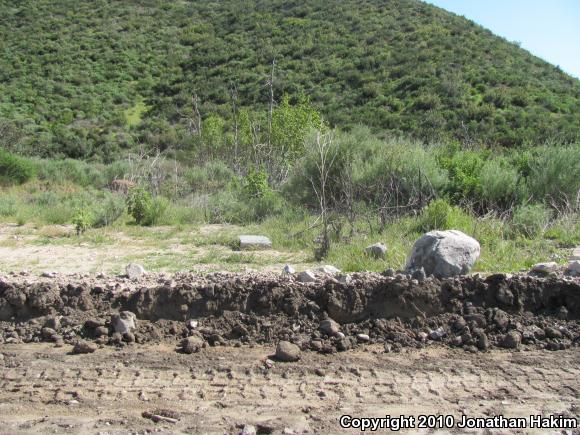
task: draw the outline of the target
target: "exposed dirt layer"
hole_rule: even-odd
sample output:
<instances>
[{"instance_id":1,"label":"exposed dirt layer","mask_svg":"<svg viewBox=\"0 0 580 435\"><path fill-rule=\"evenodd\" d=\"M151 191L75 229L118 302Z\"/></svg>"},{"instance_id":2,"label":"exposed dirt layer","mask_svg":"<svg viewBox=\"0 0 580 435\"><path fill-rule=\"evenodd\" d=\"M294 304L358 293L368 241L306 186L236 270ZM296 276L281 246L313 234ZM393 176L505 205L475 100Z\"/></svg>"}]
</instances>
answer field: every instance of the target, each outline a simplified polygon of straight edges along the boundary
<instances>
[{"instance_id":1,"label":"exposed dirt layer","mask_svg":"<svg viewBox=\"0 0 580 435\"><path fill-rule=\"evenodd\" d=\"M402 275L387 277L376 274L354 274L348 277L348 285L328 275L308 284L297 282L294 277L269 274L245 275L217 273L204 276L178 274L174 276L150 275L137 282L124 279L56 277L35 281L20 277L3 277L0 281L0 338L8 342L66 341L72 344L80 338L95 340L100 344L122 345L126 342L174 342L188 336L199 336L206 345L234 345L270 343L286 340L296 343L304 350L310 349L324 353L347 350L362 343L382 344L388 352L408 346L420 348L435 342L474 351L497 347L518 349L521 345L554 350L580 346L580 280L576 278L492 275L488 277L473 276L443 280L428 278L420 283ZM111 322L111 315L128 310L136 315L136 327L122 336Z\"/></svg>"}]
</instances>

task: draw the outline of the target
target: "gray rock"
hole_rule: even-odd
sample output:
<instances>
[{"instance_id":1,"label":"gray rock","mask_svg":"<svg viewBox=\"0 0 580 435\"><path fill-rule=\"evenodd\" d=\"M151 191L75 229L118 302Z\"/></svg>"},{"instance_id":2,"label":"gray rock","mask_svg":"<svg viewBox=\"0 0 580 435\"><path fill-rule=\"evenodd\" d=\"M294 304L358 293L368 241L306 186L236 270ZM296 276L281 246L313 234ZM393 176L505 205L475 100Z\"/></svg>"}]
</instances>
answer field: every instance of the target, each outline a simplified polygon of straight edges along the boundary
<instances>
[{"instance_id":1,"label":"gray rock","mask_svg":"<svg viewBox=\"0 0 580 435\"><path fill-rule=\"evenodd\" d=\"M387 251L387 246L382 243L379 242L369 246L365 248L365 253L370 256L376 258L380 258L384 259L386 255Z\"/></svg>"},{"instance_id":2,"label":"gray rock","mask_svg":"<svg viewBox=\"0 0 580 435\"><path fill-rule=\"evenodd\" d=\"M396 272L395 271L393 268L387 268L383 273L384 276L389 277L394 277Z\"/></svg>"},{"instance_id":3,"label":"gray rock","mask_svg":"<svg viewBox=\"0 0 580 435\"><path fill-rule=\"evenodd\" d=\"M548 262L544 263L540 263L536 264L531 268L531 272L537 273L541 273L546 274L557 271L558 267L557 263L553 262Z\"/></svg>"},{"instance_id":4,"label":"gray rock","mask_svg":"<svg viewBox=\"0 0 580 435\"><path fill-rule=\"evenodd\" d=\"M521 343L522 337L520 333L516 331L511 331L505 335L502 341L501 345L505 348L512 349L518 349Z\"/></svg>"},{"instance_id":5,"label":"gray rock","mask_svg":"<svg viewBox=\"0 0 580 435\"><path fill-rule=\"evenodd\" d=\"M568 318L569 313L567 308L565 306L561 306L558 312L557 317L562 320L567 320Z\"/></svg>"},{"instance_id":6,"label":"gray rock","mask_svg":"<svg viewBox=\"0 0 580 435\"><path fill-rule=\"evenodd\" d=\"M41 277L50 278L55 278L57 277L57 273L52 271L46 271L41 274Z\"/></svg>"},{"instance_id":7,"label":"gray rock","mask_svg":"<svg viewBox=\"0 0 580 435\"><path fill-rule=\"evenodd\" d=\"M563 337L563 335L561 331L555 328L551 327L548 327L544 329L545 335L549 338L555 339L559 339Z\"/></svg>"},{"instance_id":8,"label":"gray rock","mask_svg":"<svg viewBox=\"0 0 580 435\"><path fill-rule=\"evenodd\" d=\"M255 235L240 235L239 238L240 248L241 250L264 249L272 249L272 243L269 238L265 236Z\"/></svg>"},{"instance_id":9,"label":"gray rock","mask_svg":"<svg viewBox=\"0 0 580 435\"><path fill-rule=\"evenodd\" d=\"M204 342L202 338L198 336L191 336L182 340L181 347L184 353L190 354L198 352L203 348Z\"/></svg>"},{"instance_id":10,"label":"gray rock","mask_svg":"<svg viewBox=\"0 0 580 435\"><path fill-rule=\"evenodd\" d=\"M130 332L136 328L136 324L135 322L136 318L135 314L129 311L123 311L118 314L111 315L111 322L114 328L115 332L122 334Z\"/></svg>"},{"instance_id":11,"label":"gray rock","mask_svg":"<svg viewBox=\"0 0 580 435\"><path fill-rule=\"evenodd\" d=\"M287 341L280 341L277 346L276 351L276 359L287 362L292 362L300 360L300 348L296 345Z\"/></svg>"},{"instance_id":12,"label":"gray rock","mask_svg":"<svg viewBox=\"0 0 580 435\"><path fill-rule=\"evenodd\" d=\"M100 326L96 328L95 327L94 333L96 337L107 336L108 336L109 332L108 328L104 326Z\"/></svg>"},{"instance_id":13,"label":"gray rock","mask_svg":"<svg viewBox=\"0 0 580 435\"><path fill-rule=\"evenodd\" d=\"M127 265L125 270L126 274L129 279L134 280L138 279L144 275L145 271L144 267L139 264L133 263L129 263L131 264Z\"/></svg>"},{"instance_id":14,"label":"gray rock","mask_svg":"<svg viewBox=\"0 0 580 435\"><path fill-rule=\"evenodd\" d=\"M286 264L283 269L283 273L288 274L293 274L295 273L295 269L291 266L287 264Z\"/></svg>"},{"instance_id":15,"label":"gray rock","mask_svg":"<svg viewBox=\"0 0 580 435\"><path fill-rule=\"evenodd\" d=\"M418 269L413 271L411 277L419 283L425 281L426 277L425 269L422 267Z\"/></svg>"},{"instance_id":16,"label":"gray rock","mask_svg":"<svg viewBox=\"0 0 580 435\"><path fill-rule=\"evenodd\" d=\"M331 319L327 319L320 322L319 329L323 332L330 336L334 336L338 334L340 331L340 326L338 323Z\"/></svg>"},{"instance_id":17,"label":"gray rock","mask_svg":"<svg viewBox=\"0 0 580 435\"><path fill-rule=\"evenodd\" d=\"M449 230L447 231L433 231L425 234L416 241L406 266L407 271L414 271L422 267L427 275L434 275L441 278L467 274L471 269L480 254L480 245L475 239L457 230Z\"/></svg>"},{"instance_id":18,"label":"gray rock","mask_svg":"<svg viewBox=\"0 0 580 435\"><path fill-rule=\"evenodd\" d=\"M74 346L72 352L72 353L77 354L84 354L91 353L95 352L98 348L98 347L95 343L84 341L78 341Z\"/></svg>"},{"instance_id":19,"label":"gray rock","mask_svg":"<svg viewBox=\"0 0 580 435\"><path fill-rule=\"evenodd\" d=\"M357 334L357 340L360 342L369 342L370 340L370 339L369 335L365 334Z\"/></svg>"},{"instance_id":20,"label":"gray rock","mask_svg":"<svg viewBox=\"0 0 580 435\"><path fill-rule=\"evenodd\" d=\"M317 270L317 272L328 275L333 275L341 273L340 269L337 268L331 265L326 265L319 267Z\"/></svg>"},{"instance_id":21,"label":"gray rock","mask_svg":"<svg viewBox=\"0 0 580 435\"><path fill-rule=\"evenodd\" d=\"M256 435L257 433L256 429L254 426L250 425L245 425L239 433L239 435Z\"/></svg>"},{"instance_id":22,"label":"gray rock","mask_svg":"<svg viewBox=\"0 0 580 435\"><path fill-rule=\"evenodd\" d=\"M312 271L308 270L307 270L300 273L297 278L298 281L303 283L307 283L316 282L317 280L316 276L315 275Z\"/></svg>"},{"instance_id":23,"label":"gray rock","mask_svg":"<svg viewBox=\"0 0 580 435\"><path fill-rule=\"evenodd\" d=\"M338 276L337 279L341 284L347 285L351 283L352 279L348 274L342 274Z\"/></svg>"},{"instance_id":24,"label":"gray rock","mask_svg":"<svg viewBox=\"0 0 580 435\"><path fill-rule=\"evenodd\" d=\"M436 341L441 341L444 337L446 334L443 328L439 327L439 328L430 331L429 336L430 339Z\"/></svg>"},{"instance_id":25,"label":"gray rock","mask_svg":"<svg viewBox=\"0 0 580 435\"><path fill-rule=\"evenodd\" d=\"M187 321L186 324L187 327L192 330L197 328L199 325L199 321L194 319L191 319Z\"/></svg>"},{"instance_id":26,"label":"gray rock","mask_svg":"<svg viewBox=\"0 0 580 435\"><path fill-rule=\"evenodd\" d=\"M570 258L570 260L574 261L575 260L579 260L580 262L580 247L576 247L575 249L574 247L572 254Z\"/></svg>"},{"instance_id":27,"label":"gray rock","mask_svg":"<svg viewBox=\"0 0 580 435\"><path fill-rule=\"evenodd\" d=\"M569 262L567 267L566 269L566 273L571 275L578 276L580 275L580 260L574 260Z\"/></svg>"},{"instance_id":28,"label":"gray rock","mask_svg":"<svg viewBox=\"0 0 580 435\"><path fill-rule=\"evenodd\" d=\"M47 327L56 330L60 329L61 324L60 326L62 316L53 316L55 317L50 317L46 320L45 325Z\"/></svg>"}]
</instances>

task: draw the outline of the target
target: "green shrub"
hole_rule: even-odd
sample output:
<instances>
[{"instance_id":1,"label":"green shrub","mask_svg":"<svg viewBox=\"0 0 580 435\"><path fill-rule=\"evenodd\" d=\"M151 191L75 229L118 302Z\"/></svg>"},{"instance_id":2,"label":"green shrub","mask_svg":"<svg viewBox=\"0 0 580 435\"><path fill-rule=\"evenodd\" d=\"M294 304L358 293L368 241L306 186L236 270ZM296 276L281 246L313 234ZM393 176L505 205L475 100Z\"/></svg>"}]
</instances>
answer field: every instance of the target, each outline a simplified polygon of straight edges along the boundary
<instances>
[{"instance_id":1,"label":"green shrub","mask_svg":"<svg viewBox=\"0 0 580 435\"><path fill-rule=\"evenodd\" d=\"M34 175L34 168L29 160L15 155L1 148L0 149L0 180L7 183L22 184L31 179Z\"/></svg>"},{"instance_id":2,"label":"green shrub","mask_svg":"<svg viewBox=\"0 0 580 435\"><path fill-rule=\"evenodd\" d=\"M38 210L38 216L41 221L48 224L63 225L71 222L73 217L74 211L70 204L60 203L54 205L43 207Z\"/></svg>"},{"instance_id":3,"label":"green shrub","mask_svg":"<svg viewBox=\"0 0 580 435\"><path fill-rule=\"evenodd\" d=\"M512 218L512 226L513 232L517 235L522 235L529 238L534 238L542 234L549 224L552 214L551 210L542 204L531 204L529 205L523 205L516 208Z\"/></svg>"},{"instance_id":4,"label":"green shrub","mask_svg":"<svg viewBox=\"0 0 580 435\"><path fill-rule=\"evenodd\" d=\"M530 194L536 201L559 207L566 206L576 207L580 196L580 158L580 143L566 147L544 147L537 149L529 161L530 172L527 182Z\"/></svg>"},{"instance_id":5,"label":"green shrub","mask_svg":"<svg viewBox=\"0 0 580 435\"><path fill-rule=\"evenodd\" d=\"M98 228L111 225L121 217L125 210L125 203L123 197L119 195L111 194L106 196L106 198L102 199L100 205L94 212L94 216L93 227Z\"/></svg>"},{"instance_id":6,"label":"green shrub","mask_svg":"<svg viewBox=\"0 0 580 435\"><path fill-rule=\"evenodd\" d=\"M165 198L159 196L152 199L150 204L146 212L145 218L142 222L142 225L151 226L159 224L165 213L169 205L169 201Z\"/></svg>"},{"instance_id":7,"label":"green shrub","mask_svg":"<svg viewBox=\"0 0 580 435\"><path fill-rule=\"evenodd\" d=\"M264 196L269 190L268 179L268 175L264 169L257 170L253 169L255 168L251 168L245 178L245 183L244 188L245 192L249 197L254 198L260 198Z\"/></svg>"},{"instance_id":8,"label":"green shrub","mask_svg":"<svg viewBox=\"0 0 580 435\"><path fill-rule=\"evenodd\" d=\"M471 232L473 228L473 219L458 207L452 206L446 201L442 199L438 199L433 201L424 209L419 217L417 229L422 232L426 232L434 230L445 230L454 229L461 230L465 232Z\"/></svg>"},{"instance_id":9,"label":"green shrub","mask_svg":"<svg viewBox=\"0 0 580 435\"><path fill-rule=\"evenodd\" d=\"M4 195L0 197L0 217L10 217L16 215L17 212L15 199L10 196Z\"/></svg>"},{"instance_id":10,"label":"green shrub","mask_svg":"<svg viewBox=\"0 0 580 435\"><path fill-rule=\"evenodd\" d=\"M439 162L442 167L448 171L449 181L446 190L453 202L458 203L467 201L471 203L478 193L482 191L480 172L484 164L484 157L483 153L474 151L458 151L448 155L440 155Z\"/></svg>"},{"instance_id":11,"label":"green shrub","mask_svg":"<svg viewBox=\"0 0 580 435\"><path fill-rule=\"evenodd\" d=\"M477 184L480 190L479 196L484 204L490 209L507 209L512 205L519 202L518 182L519 178L517 170L504 158L489 159L482 165Z\"/></svg>"},{"instance_id":12,"label":"green shrub","mask_svg":"<svg viewBox=\"0 0 580 435\"><path fill-rule=\"evenodd\" d=\"M86 207L82 209L77 209L74 214L72 218L72 223L75 227L76 233L78 237L80 235L84 232L91 227L93 221L93 217L91 213Z\"/></svg>"},{"instance_id":13,"label":"green shrub","mask_svg":"<svg viewBox=\"0 0 580 435\"><path fill-rule=\"evenodd\" d=\"M148 214L152 207L153 201L150 193L140 186L136 186L129 191L126 201L128 212L135 220L139 225L145 225L148 218Z\"/></svg>"}]
</instances>

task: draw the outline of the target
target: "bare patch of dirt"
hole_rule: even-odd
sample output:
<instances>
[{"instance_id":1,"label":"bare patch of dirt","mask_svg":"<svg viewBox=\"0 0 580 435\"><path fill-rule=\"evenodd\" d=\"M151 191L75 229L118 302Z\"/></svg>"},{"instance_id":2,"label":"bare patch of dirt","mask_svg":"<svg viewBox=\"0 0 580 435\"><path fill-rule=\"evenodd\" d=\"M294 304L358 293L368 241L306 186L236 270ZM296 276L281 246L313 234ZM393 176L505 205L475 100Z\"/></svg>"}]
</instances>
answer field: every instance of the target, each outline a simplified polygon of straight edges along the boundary
<instances>
[{"instance_id":1,"label":"bare patch of dirt","mask_svg":"<svg viewBox=\"0 0 580 435\"><path fill-rule=\"evenodd\" d=\"M39 433L138 433L163 431L173 433L237 434L244 425L252 424L261 433L358 433L341 429L337 421L343 415L374 417L446 413L459 416L481 417L501 414L507 417L526 417L537 414L561 414L578 417L579 400L580 356L577 351L470 354L462 351L443 349L410 350L400 354L385 354L371 348L328 356L308 352L298 363L276 363L270 368L263 364L273 347L209 348L195 355L180 354L165 346L133 346L117 351L107 347L88 355L70 355L70 347L52 348L45 344L0 345L0 432L8 434ZM173 416L175 420L155 422L143 416L151 413Z\"/></svg>"}]
</instances>

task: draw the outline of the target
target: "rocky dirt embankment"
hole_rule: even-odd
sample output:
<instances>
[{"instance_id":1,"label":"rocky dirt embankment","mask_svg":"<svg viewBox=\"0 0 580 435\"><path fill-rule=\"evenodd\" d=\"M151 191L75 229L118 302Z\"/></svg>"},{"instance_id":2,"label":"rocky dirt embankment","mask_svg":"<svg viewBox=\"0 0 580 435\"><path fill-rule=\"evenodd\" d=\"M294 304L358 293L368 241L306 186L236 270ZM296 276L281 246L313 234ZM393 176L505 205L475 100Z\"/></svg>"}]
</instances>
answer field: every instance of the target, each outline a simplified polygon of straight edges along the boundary
<instances>
[{"instance_id":1,"label":"rocky dirt embankment","mask_svg":"<svg viewBox=\"0 0 580 435\"><path fill-rule=\"evenodd\" d=\"M178 343L184 338L192 337L187 344L192 352L204 346L267 344L285 340L296 344L300 349L328 353L346 350L369 343L380 343L387 352L395 352L404 347L420 348L436 343L476 352L498 347L513 349L524 347L558 350L580 346L580 278L497 274L486 277L470 276L440 280L432 277L419 281L405 275L386 276L370 273L351 274L346 281L327 276L310 283L299 283L292 275L219 273L202 276L182 273L174 275L148 275L137 280L102 276L57 275L41 278L15 275L0 277L0 339L7 343L53 341L57 345L83 343L75 348L79 352L93 352L100 345L125 345L155 341Z\"/></svg>"}]
</instances>

